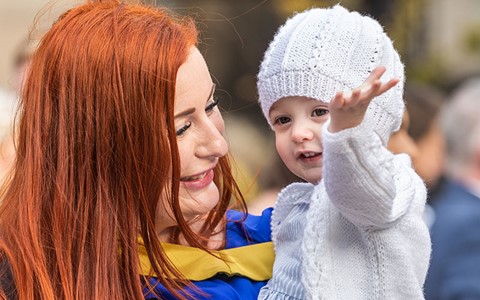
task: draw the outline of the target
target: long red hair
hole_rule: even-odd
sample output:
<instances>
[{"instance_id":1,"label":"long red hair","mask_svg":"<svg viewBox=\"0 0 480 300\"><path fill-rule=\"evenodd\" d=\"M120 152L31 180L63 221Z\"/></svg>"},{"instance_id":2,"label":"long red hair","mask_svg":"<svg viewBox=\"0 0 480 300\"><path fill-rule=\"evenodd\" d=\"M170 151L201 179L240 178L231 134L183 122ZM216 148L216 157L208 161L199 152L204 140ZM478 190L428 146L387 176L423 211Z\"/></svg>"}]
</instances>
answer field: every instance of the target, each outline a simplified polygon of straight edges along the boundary
<instances>
[{"instance_id":1,"label":"long red hair","mask_svg":"<svg viewBox=\"0 0 480 300\"><path fill-rule=\"evenodd\" d=\"M33 58L21 97L16 160L10 179L3 189L0 211L0 240L1 260L9 266L19 299L143 299L137 240L141 236L156 274L172 274L178 278L183 278L168 261L160 246L155 230L156 210L162 207L173 211L178 224L178 231L190 244L204 249L202 243L224 220L225 211L233 197L245 207L232 175L227 156L220 159L215 180L221 192L221 201L207 218L203 236L194 233L182 216L178 198L180 165L173 118L176 76L178 68L185 62L190 50L197 42L197 32L191 18L179 19L160 9L139 4L123 4L115 0L105 1L91 1L65 12L44 36ZM183 288L188 281L159 276L159 281L179 298L184 298Z\"/></svg>"}]
</instances>

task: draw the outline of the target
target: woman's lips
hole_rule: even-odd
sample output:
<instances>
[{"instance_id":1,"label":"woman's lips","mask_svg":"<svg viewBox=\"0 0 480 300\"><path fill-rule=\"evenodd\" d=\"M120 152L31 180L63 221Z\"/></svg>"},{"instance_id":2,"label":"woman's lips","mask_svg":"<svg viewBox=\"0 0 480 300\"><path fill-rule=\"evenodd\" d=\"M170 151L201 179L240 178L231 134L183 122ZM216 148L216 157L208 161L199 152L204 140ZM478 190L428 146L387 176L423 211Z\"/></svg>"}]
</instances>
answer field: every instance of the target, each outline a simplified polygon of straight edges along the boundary
<instances>
[{"instance_id":1,"label":"woman's lips","mask_svg":"<svg viewBox=\"0 0 480 300\"><path fill-rule=\"evenodd\" d=\"M189 176L181 178L181 181L184 186L188 189L193 190L199 190L204 188L211 184L211 181L212 183L214 177L214 173L213 169L210 169L210 170L204 173L198 174L200 175Z\"/></svg>"}]
</instances>

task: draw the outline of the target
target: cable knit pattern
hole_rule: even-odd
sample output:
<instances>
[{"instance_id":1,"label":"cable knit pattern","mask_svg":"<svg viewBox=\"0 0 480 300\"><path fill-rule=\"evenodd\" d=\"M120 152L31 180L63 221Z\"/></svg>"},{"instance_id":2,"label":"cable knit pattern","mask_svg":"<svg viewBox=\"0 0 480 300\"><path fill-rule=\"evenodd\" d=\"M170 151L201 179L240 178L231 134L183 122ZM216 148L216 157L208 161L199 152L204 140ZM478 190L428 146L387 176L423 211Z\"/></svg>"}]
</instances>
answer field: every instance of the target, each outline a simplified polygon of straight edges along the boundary
<instances>
[{"instance_id":1,"label":"cable knit pattern","mask_svg":"<svg viewBox=\"0 0 480 300\"><path fill-rule=\"evenodd\" d=\"M358 127L332 134L324 126L324 180L315 187L307 216L302 248L304 259L302 276L307 299L357 299L362 300L389 299L423 299L423 285L428 267L431 247L428 229L422 218L426 197L426 190L422 181L412 169L408 155L393 155L383 147L379 138L369 128L368 123L364 122Z\"/></svg>"},{"instance_id":2,"label":"cable knit pattern","mask_svg":"<svg viewBox=\"0 0 480 300\"><path fill-rule=\"evenodd\" d=\"M407 155L393 155L384 148L378 136L371 131L368 122L364 122L360 126L333 134L327 131L324 125L324 179L317 185L293 183L280 192L272 217L272 238L277 256L274 265L274 276L260 292L259 299L310 299L401 300L423 299L423 285L428 267L431 247L428 229L422 218L426 197L425 185L411 167L411 161ZM284 240L287 235L288 243Z\"/></svg>"}]
</instances>

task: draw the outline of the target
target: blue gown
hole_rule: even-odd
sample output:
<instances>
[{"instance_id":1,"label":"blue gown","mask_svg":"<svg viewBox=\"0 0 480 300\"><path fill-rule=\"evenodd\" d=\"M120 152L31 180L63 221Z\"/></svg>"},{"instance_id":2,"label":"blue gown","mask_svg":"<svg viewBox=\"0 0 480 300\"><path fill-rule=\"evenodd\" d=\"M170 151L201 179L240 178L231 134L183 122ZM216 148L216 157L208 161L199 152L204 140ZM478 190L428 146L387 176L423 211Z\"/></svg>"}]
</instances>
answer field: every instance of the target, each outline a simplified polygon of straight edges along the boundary
<instances>
[{"instance_id":1,"label":"blue gown","mask_svg":"<svg viewBox=\"0 0 480 300\"><path fill-rule=\"evenodd\" d=\"M195 299L236 299L240 300L253 299L257 299L260 289L267 283L268 279L257 281L241 275L226 274L222 272L216 274L212 277L204 280L196 281L191 282L206 295L200 295L191 290L189 290L194 296ZM266 243L271 242L271 234L270 223L272 208L265 210L261 216L248 215L244 222L234 222L237 220L241 220L243 215L236 211L231 210L227 211L226 240L226 244L225 249L232 249L262 243ZM165 286L158 283L158 279L154 277L150 277L150 284L154 285L157 284L156 291L164 299L177 299L163 287ZM147 293L144 299L158 299L151 293Z\"/></svg>"}]
</instances>

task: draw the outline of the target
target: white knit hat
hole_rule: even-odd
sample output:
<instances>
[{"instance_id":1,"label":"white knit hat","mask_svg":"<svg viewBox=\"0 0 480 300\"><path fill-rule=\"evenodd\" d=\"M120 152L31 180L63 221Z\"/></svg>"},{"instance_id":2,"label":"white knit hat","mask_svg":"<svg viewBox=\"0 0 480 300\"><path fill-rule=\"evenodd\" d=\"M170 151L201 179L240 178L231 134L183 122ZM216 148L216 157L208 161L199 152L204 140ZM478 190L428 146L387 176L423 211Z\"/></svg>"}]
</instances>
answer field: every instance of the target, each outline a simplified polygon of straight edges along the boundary
<instances>
[{"instance_id":1,"label":"white knit hat","mask_svg":"<svg viewBox=\"0 0 480 300\"><path fill-rule=\"evenodd\" d=\"M304 96L329 103L337 91L350 91L363 83L375 67L384 66L386 70L381 79L383 83L395 77L401 81L393 88L374 99L370 105L365 118L365 122L372 122L375 131L386 145L391 133L399 129L402 120L404 107L403 96L404 74L403 65L391 42L378 22L369 17L363 16L356 12L350 12L341 6L337 5L326 9L316 8L297 14L291 18L279 29L265 54L259 71L257 84L260 104L264 115L270 125L269 112L272 105L281 98L291 96Z\"/></svg>"}]
</instances>

